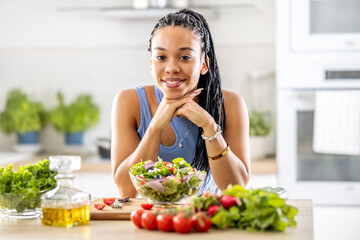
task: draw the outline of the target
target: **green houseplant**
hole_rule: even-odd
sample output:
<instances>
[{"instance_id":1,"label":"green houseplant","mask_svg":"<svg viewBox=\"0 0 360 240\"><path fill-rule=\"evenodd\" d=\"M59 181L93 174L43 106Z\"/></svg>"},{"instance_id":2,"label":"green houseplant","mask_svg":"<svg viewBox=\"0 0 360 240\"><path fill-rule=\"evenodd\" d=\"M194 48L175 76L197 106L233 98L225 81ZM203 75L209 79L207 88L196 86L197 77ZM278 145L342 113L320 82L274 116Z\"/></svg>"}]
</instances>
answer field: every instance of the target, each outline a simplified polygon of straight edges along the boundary
<instances>
[{"instance_id":1,"label":"green houseplant","mask_svg":"<svg viewBox=\"0 0 360 240\"><path fill-rule=\"evenodd\" d=\"M65 133L65 140L66 144L71 145L82 145L83 141L83 137L84 131L96 125L99 119L99 107L93 103L91 96L86 94L79 95L76 100L68 105L64 104L64 98L62 93L58 91L57 97L59 104L53 109L49 113L49 120L54 126L58 131Z\"/></svg>"},{"instance_id":2,"label":"green houseplant","mask_svg":"<svg viewBox=\"0 0 360 240\"><path fill-rule=\"evenodd\" d=\"M252 111L249 115L249 125L250 145L250 149L251 159L254 159L252 160L263 158L265 154L264 152L265 146L265 138L270 132L272 128L270 123L266 120L263 113L256 111Z\"/></svg>"},{"instance_id":3,"label":"green houseplant","mask_svg":"<svg viewBox=\"0 0 360 240\"><path fill-rule=\"evenodd\" d=\"M250 125L249 134L251 136L265 136L269 134L271 130L271 126L269 122L267 122L263 114L263 113L255 111L254 111L250 113L249 118Z\"/></svg>"},{"instance_id":4,"label":"green houseplant","mask_svg":"<svg viewBox=\"0 0 360 240\"><path fill-rule=\"evenodd\" d=\"M38 133L43 127L45 123L45 112L43 106L40 102L32 101L29 100L28 96L19 89L14 89L8 92L6 103L5 110L0 113L0 127L2 131L6 134L10 134L16 131L18 138L18 144L34 144L38 143Z\"/></svg>"}]
</instances>

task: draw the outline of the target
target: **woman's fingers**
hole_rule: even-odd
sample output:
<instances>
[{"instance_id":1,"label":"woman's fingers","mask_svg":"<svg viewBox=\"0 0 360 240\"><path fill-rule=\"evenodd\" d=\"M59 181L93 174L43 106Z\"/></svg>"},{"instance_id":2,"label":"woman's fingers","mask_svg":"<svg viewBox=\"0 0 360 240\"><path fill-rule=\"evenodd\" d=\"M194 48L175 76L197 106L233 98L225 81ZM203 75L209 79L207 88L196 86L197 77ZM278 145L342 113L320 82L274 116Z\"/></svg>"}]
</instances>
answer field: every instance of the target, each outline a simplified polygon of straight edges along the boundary
<instances>
[{"instance_id":1,"label":"woman's fingers","mask_svg":"<svg viewBox=\"0 0 360 240\"><path fill-rule=\"evenodd\" d=\"M170 121L177 115L176 113L178 109L182 108L185 104L190 102L195 97L201 93L202 89L197 89L195 90L190 92L185 95L181 98L175 100L173 99L169 99L164 96L164 97L157 110L153 119L157 122L153 124L158 125L160 129L162 129L169 124Z\"/></svg>"},{"instance_id":2,"label":"woman's fingers","mask_svg":"<svg viewBox=\"0 0 360 240\"><path fill-rule=\"evenodd\" d=\"M186 103L192 100L193 100L193 98L200 94L203 89L204 88L199 88L201 89L197 89L184 95L183 97L178 100L174 100L176 103L176 109L180 107Z\"/></svg>"},{"instance_id":3,"label":"woman's fingers","mask_svg":"<svg viewBox=\"0 0 360 240\"><path fill-rule=\"evenodd\" d=\"M191 91L189 97L193 98L194 97L200 94L203 89L204 88L201 88L197 89L192 92Z\"/></svg>"}]
</instances>

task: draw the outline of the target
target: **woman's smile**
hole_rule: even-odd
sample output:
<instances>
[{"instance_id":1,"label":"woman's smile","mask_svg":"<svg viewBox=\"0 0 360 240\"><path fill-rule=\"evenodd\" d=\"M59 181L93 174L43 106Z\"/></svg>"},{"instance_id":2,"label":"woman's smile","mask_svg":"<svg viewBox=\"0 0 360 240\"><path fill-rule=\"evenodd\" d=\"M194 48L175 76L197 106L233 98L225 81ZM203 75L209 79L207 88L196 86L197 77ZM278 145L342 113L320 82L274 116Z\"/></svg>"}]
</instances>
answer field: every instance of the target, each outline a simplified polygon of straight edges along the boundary
<instances>
[{"instance_id":1,"label":"woman's smile","mask_svg":"<svg viewBox=\"0 0 360 240\"><path fill-rule=\"evenodd\" d=\"M163 85L164 83L167 88L176 88L181 86L186 80L187 79L181 78L164 78L163 80L162 78Z\"/></svg>"}]
</instances>

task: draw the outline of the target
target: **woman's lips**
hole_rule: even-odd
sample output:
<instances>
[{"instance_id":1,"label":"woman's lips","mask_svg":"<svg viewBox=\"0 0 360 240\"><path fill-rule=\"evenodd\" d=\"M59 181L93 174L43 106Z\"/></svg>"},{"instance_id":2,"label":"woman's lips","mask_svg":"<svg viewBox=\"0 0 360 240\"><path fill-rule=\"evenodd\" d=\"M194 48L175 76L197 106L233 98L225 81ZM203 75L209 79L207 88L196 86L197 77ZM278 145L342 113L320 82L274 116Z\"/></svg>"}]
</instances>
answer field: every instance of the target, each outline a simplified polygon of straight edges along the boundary
<instances>
[{"instance_id":1,"label":"woman's lips","mask_svg":"<svg viewBox=\"0 0 360 240\"><path fill-rule=\"evenodd\" d=\"M165 83L166 87L171 88L176 88L182 85L182 83L186 80L182 78L165 78L167 79L163 79L162 82Z\"/></svg>"}]
</instances>

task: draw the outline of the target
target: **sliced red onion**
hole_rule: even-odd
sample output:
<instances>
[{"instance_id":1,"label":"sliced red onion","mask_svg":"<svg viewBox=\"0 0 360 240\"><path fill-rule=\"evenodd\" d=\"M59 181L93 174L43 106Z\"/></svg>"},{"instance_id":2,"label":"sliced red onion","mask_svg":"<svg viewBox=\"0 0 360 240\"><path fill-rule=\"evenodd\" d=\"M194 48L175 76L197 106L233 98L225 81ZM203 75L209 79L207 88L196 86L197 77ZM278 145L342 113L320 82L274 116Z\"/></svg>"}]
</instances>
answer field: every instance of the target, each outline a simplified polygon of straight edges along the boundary
<instances>
[{"instance_id":1,"label":"sliced red onion","mask_svg":"<svg viewBox=\"0 0 360 240\"><path fill-rule=\"evenodd\" d=\"M153 162L149 162L145 164L142 166L146 169L147 169L152 166L153 166L154 163Z\"/></svg>"},{"instance_id":2,"label":"sliced red onion","mask_svg":"<svg viewBox=\"0 0 360 240\"><path fill-rule=\"evenodd\" d=\"M187 182L188 182L190 178L194 176L195 175L191 174L189 175L185 175L183 178L184 181Z\"/></svg>"},{"instance_id":3,"label":"sliced red onion","mask_svg":"<svg viewBox=\"0 0 360 240\"><path fill-rule=\"evenodd\" d=\"M164 187L160 182L156 181L149 181L151 182L147 182L146 185L162 193L164 193Z\"/></svg>"}]
</instances>

